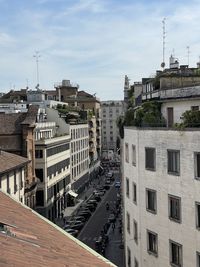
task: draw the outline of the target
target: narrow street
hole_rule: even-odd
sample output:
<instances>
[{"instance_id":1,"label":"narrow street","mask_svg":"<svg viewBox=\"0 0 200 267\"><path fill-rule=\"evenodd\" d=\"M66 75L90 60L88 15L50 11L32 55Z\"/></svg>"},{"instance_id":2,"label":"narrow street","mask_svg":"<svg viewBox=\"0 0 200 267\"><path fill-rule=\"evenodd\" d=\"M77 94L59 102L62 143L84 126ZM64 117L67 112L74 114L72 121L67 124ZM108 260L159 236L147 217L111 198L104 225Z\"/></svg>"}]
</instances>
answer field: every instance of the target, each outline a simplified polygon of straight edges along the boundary
<instances>
[{"instance_id":1,"label":"narrow street","mask_svg":"<svg viewBox=\"0 0 200 267\"><path fill-rule=\"evenodd\" d=\"M118 189L114 186L115 182L112 182L109 190L105 194L102 198L101 202L98 204L97 208L78 236L78 239L90 247L95 250L95 242L99 237L103 230L103 226L108 222L108 218L112 211L112 210L116 210L115 203L116 205ZM107 232L109 238L109 242L106 247L104 256L115 264L120 267L124 267L124 251L121 247L122 242L122 238L121 234L119 230L119 225L120 227L119 220L121 219L121 215L119 215L115 223L115 228L113 229L111 224ZM107 201L109 204L109 210L106 210L106 205ZM115 175L115 180L119 175L117 172ZM104 184L104 177L101 182L101 184Z\"/></svg>"}]
</instances>

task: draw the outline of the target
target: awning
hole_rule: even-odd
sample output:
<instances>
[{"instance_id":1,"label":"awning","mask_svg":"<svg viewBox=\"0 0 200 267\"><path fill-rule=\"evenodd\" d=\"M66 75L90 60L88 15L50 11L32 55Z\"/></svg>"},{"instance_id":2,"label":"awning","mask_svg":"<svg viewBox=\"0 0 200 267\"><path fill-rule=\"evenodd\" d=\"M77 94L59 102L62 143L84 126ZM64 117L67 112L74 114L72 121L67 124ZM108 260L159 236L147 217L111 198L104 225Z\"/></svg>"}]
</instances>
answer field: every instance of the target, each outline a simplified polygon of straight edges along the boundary
<instances>
[{"instance_id":1,"label":"awning","mask_svg":"<svg viewBox=\"0 0 200 267\"><path fill-rule=\"evenodd\" d=\"M71 196L75 198L79 195L72 190L69 190L67 193L71 195Z\"/></svg>"}]
</instances>

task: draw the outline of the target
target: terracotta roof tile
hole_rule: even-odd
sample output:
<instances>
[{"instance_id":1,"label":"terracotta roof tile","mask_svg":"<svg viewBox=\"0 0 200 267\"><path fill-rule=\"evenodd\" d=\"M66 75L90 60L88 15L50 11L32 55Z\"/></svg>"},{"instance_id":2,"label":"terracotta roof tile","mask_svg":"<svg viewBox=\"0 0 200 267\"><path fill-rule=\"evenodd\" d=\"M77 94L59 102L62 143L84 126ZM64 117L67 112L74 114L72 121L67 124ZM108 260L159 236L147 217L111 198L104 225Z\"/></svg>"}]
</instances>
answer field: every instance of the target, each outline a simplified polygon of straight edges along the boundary
<instances>
[{"instance_id":1,"label":"terracotta roof tile","mask_svg":"<svg viewBox=\"0 0 200 267\"><path fill-rule=\"evenodd\" d=\"M29 162L29 160L28 159L15 154L10 153L0 150L0 174L6 172L19 166L25 165L25 164Z\"/></svg>"},{"instance_id":2,"label":"terracotta roof tile","mask_svg":"<svg viewBox=\"0 0 200 267\"><path fill-rule=\"evenodd\" d=\"M76 239L75 239L66 233L60 228L27 207L11 198L11 197L5 194L0 191L0 222L11 225L9 228L11 233L15 232L16 236L10 236L1 232L0 233L0 266L3 267L12 267L10 266L21 267L25 266L34 267L101 267L116 266L98 254ZM21 232L22 233L18 235L17 232Z\"/></svg>"}]
</instances>

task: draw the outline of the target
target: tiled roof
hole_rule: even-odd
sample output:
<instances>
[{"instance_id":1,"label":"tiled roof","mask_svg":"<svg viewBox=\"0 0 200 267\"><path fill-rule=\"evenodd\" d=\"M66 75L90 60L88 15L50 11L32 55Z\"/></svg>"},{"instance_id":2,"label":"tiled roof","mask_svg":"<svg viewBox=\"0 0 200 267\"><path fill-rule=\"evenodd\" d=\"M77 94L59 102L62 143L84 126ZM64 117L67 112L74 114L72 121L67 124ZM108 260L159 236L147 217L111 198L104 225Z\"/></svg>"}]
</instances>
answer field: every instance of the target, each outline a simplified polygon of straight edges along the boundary
<instances>
[{"instance_id":1,"label":"tiled roof","mask_svg":"<svg viewBox=\"0 0 200 267\"><path fill-rule=\"evenodd\" d=\"M8 267L12 266L19 267L27 266L32 267L101 267L116 266L83 244L66 233L60 228L56 226L52 223L21 203L17 202L9 196L0 191L0 223L7 224L9 232L0 232L0 267Z\"/></svg>"},{"instance_id":2,"label":"tiled roof","mask_svg":"<svg viewBox=\"0 0 200 267\"><path fill-rule=\"evenodd\" d=\"M0 135L5 135L20 134L21 132L21 127L20 123L25 119L26 115L26 113L20 113L10 114L0 113Z\"/></svg>"},{"instance_id":3,"label":"tiled roof","mask_svg":"<svg viewBox=\"0 0 200 267\"><path fill-rule=\"evenodd\" d=\"M38 106L34 105L30 105L28 110L27 113L14 113L10 114L0 113L0 135L4 135L21 134L22 130L21 128L21 124L25 124L32 125L36 121L36 117L38 110Z\"/></svg>"},{"instance_id":4,"label":"tiled roof","mask_svg":"<svg viewBox=\"0 0 200 267\"><path fill-rule=\"evenodd\" d=\"M0 174L8 171L15 168L25 164L29 161L28 159L15 154L9 153L4 151L0 151Z\"/></svg>"},{"instance_id":5,"label":"tiled roof","mask_svg":"<svg viewBox=\"0 0 200 267\"><path fill-rule=\"evenodd\" d=\"M78 91L78 96L82 96L92 98L94 98L94 96L82 90L83 91Z\"/></svg>"}]
</instances>

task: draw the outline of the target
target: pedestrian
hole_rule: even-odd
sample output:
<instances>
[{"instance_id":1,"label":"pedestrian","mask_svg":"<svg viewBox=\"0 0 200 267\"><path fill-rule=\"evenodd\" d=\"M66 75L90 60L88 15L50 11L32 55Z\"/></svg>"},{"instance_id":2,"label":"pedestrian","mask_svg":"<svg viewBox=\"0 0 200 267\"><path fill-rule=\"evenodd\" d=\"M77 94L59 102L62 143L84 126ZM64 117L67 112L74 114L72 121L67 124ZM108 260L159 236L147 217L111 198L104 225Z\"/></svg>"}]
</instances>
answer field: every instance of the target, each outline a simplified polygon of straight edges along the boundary
<instances>
[{"instance_id":1,"label":"pedestrian","mask_svg":"<svg viewBox=\"0 0 200 267\"><path fill-rule=\"evenodd\" d=\"M115 227L115 223L113 221L112 225L112 229L114 233Z\"/></svg>"}]
</instances>

